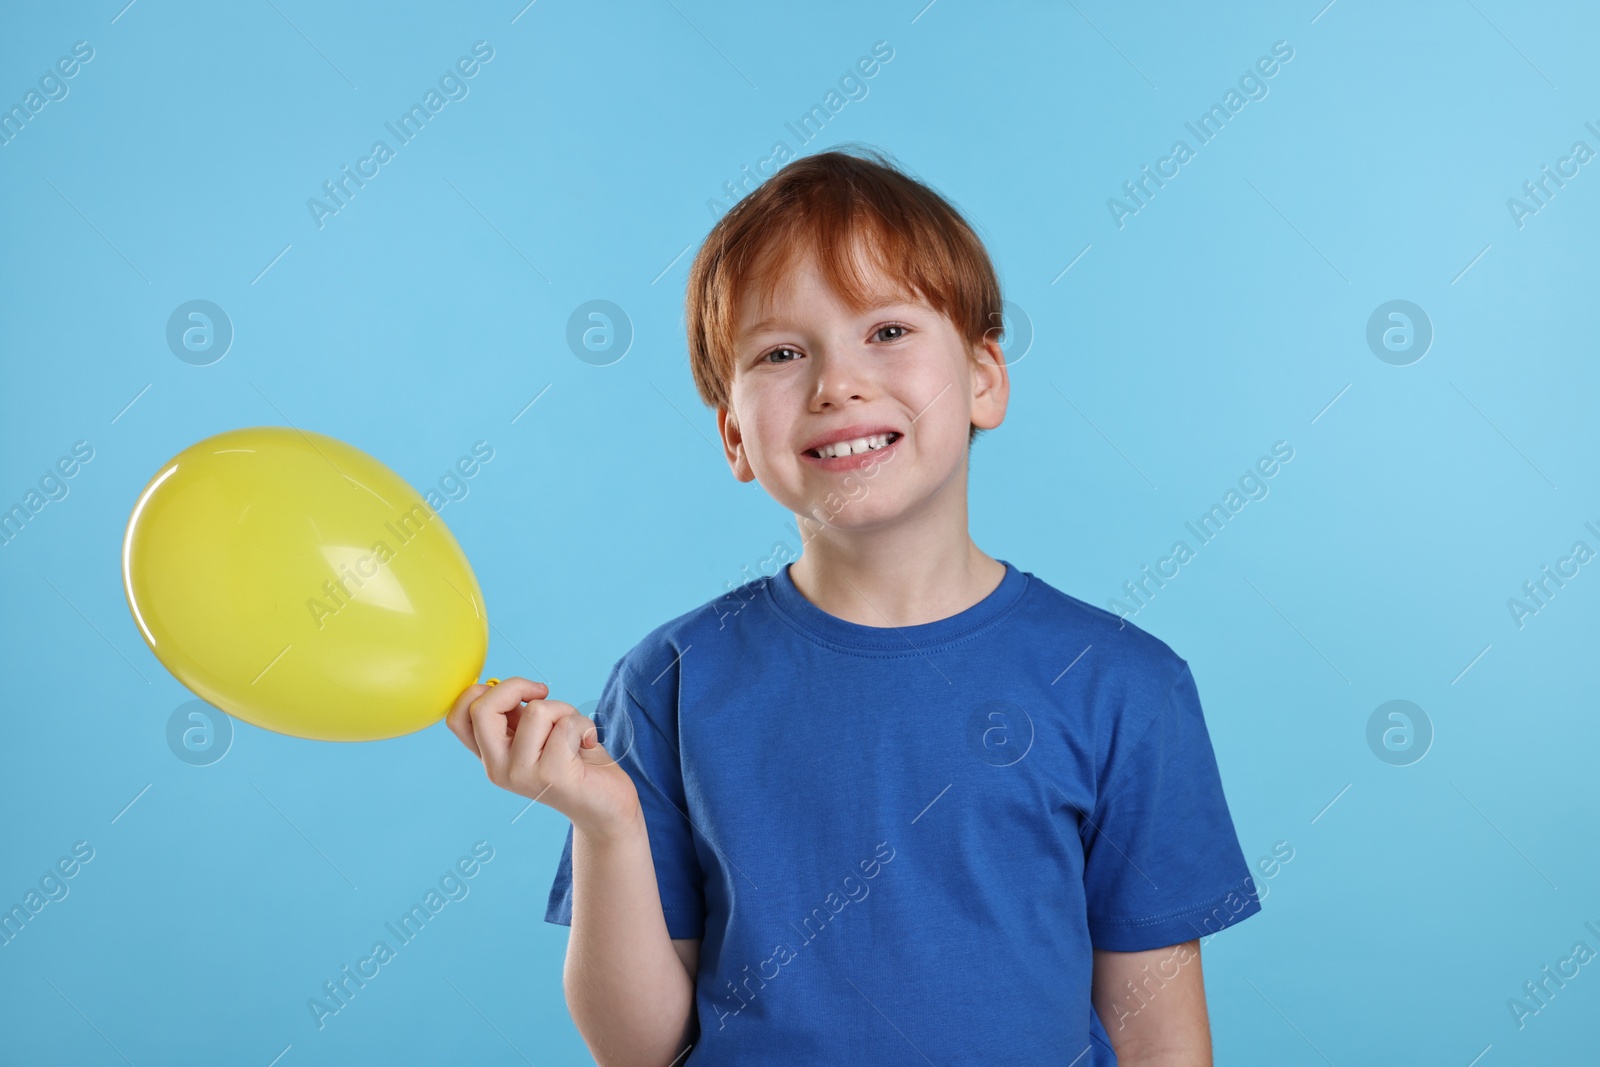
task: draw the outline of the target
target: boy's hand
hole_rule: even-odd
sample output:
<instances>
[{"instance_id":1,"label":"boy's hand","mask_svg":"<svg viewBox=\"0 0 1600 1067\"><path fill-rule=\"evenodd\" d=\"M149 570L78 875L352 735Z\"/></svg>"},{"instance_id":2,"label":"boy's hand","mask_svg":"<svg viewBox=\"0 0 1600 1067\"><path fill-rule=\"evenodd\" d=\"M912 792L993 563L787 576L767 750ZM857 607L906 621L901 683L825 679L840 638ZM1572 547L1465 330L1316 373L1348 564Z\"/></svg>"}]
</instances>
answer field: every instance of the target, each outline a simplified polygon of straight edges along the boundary
<instances>
[{"instance_id":1,"label":"boy's hand","mask_svg":"<svg viewBox=\"0 0 1600 1067\"><path fill-rule=\"evenodd\" d=\"M584 832L604 836L626 827L640 813L637 791L629 775L610 756L598 741L596 725L567 703L545 699L549 691L545 684L514 676L491 686L479 684L468 687L456 700L445 720L449 728L483 763L490 781L502 788L539 801L560 811Z\"/></svg>"}]
</instances>

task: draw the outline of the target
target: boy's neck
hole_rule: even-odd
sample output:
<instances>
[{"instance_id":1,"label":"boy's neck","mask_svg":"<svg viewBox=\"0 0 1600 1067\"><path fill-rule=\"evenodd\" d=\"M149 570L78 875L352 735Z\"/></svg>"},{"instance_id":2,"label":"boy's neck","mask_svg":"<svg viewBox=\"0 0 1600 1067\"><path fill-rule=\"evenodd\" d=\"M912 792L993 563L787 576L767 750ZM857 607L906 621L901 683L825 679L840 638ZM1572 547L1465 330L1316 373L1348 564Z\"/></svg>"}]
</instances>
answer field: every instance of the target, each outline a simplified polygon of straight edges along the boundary
<instances>
[{"instance_id":1,"label":"boy's neck","mask_svg":"<svg viewBox=\"0 0 1600 1067\"><path fill-rule=\"evenodd\" d=\"M871 627L906 627L948 618L980 602L998 587L1006 572L1005 565L980 550L963 529L959 540L943 539L934 544L907 544L904 537L858 534L843 536L837 529L823 530L805 544L800 558L790 565L790 575L797 590L816 607L845 621Z\"/></svg>"}]
</instances>

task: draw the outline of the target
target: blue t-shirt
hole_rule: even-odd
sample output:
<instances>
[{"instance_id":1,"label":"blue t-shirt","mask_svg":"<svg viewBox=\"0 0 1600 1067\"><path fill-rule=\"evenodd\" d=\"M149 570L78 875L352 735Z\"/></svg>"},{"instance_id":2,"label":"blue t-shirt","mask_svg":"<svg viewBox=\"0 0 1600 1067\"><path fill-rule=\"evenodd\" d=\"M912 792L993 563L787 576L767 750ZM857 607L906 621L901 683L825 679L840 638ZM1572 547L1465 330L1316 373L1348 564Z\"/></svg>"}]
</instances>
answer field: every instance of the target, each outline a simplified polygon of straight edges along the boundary
<instances>
[{"instance_id":1,"label":"blue t-shirt","mask_svg":"<svg viewBox=\"0 0 1600 1067\"><path fill-rule=\"evenodd\" d=\"M1189 666L1161 640L1004 562L1006 575L987 598L954 616L909 627L874 627L844 621L805 600L785 568L654 629L612 668L594 716L601 741L637 784L669 936L702 939L696 988L700 1035L682 1067L766 1064L1039 1064L1109 1067L1117 1062L1091 1002L1092 947L1131 952L1197 940L1262 908L1238 842ZM571 826L544 918L571 925Z\"/></svg>"}]
</instances>

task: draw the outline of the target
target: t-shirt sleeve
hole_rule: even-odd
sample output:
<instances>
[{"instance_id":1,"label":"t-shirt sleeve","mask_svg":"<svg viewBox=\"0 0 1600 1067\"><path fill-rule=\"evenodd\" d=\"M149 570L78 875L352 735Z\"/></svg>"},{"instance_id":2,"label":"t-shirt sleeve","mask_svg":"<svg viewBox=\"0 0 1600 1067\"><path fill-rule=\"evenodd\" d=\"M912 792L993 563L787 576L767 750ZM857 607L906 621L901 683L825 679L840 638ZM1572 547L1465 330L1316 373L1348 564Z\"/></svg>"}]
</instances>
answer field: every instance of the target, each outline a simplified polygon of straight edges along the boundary
<instances>
[{"instance_id":1,"label":"t-shirt sleeve","mask_svg":"<svg viewBox=\"0 0 1600 1067\"><path fill-rule=\"evenodd\" d=\"M1092 815L1081 826L1085 850L1084 880L1089 936L1094 947L1114 951L1140 951L1182 943L1212 934L1262 910L1257 891L1237 839L1192 673L1185 662L1137 738L1115 747Z\"/></svg>"},{"instance_id":2,"label":"t-shirt sleeve","mask_svg":"<svg viewBox=\"0 0 1600 1067\"><path fill-rule=\"evenodd\" d=\"M623 659L611 671L593 716L603 746L631 777L638 793L658 884L658 890L669 936L675 939L703 937L705 913L702 873L688 816L677 741L676 714L672 714L666 731L636 698L628 685ZM545 921L570 926L572 921L572 856L573 830L570 823L548 898Z\"/></svg>"}]
</instances>

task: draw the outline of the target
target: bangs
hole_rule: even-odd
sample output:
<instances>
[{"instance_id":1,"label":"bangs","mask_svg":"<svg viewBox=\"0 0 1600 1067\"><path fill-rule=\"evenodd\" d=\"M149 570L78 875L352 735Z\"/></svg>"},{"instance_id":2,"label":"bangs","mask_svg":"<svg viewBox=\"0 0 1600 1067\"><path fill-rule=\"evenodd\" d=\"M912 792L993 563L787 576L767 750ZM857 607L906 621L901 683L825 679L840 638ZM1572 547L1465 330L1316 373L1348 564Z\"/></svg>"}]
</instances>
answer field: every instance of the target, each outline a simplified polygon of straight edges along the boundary
<instances>
[{"instance_id":1,"label":"bangs","mask_svg":"<svg viewBox=\"0 0 1600 1067\"><path fill-rule=\"evenodd\" d=\"M848 214L828 212L797 213L785 218L748 246L749 262L736 272L742 283L726 306L727 321L717 324L719 334L731 343L736 338L737 322L748 305L760 306L773 298L784 279L810 258L826 283L852 312L861 313L872 307L899 301L931 303L915 284L897 284L898 280L911 278L916 265L908 241L896 241L880 218L863 209L862 205L849 205Z\"/></svg>"}]
</instances>

